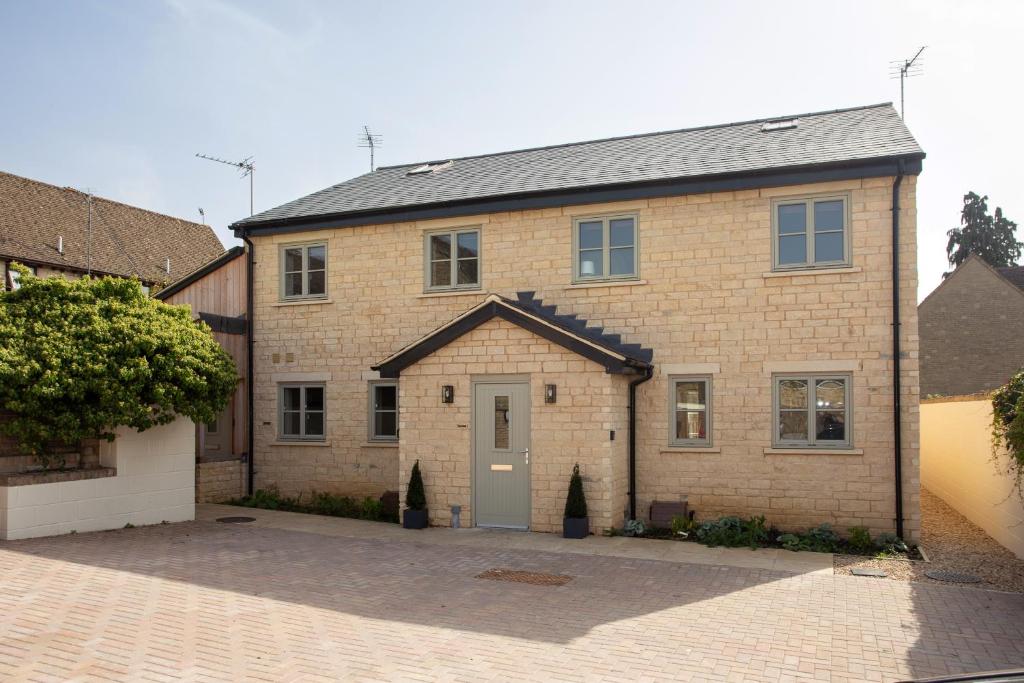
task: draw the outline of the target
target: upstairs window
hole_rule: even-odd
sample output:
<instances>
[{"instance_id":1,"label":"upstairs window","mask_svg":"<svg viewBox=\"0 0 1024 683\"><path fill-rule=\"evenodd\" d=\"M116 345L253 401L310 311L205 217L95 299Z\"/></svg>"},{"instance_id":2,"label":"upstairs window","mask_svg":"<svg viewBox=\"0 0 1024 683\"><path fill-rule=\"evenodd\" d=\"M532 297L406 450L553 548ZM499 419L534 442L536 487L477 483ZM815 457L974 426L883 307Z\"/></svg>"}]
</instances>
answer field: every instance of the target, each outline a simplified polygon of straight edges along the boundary
<instances>
[{"instance_id":1,"label":"upstairs window","mask_svg":"<svg viewBox=\"0 0 1024 683\"><path fill-rule=\"evenodd\" d=\"M279 436L281 440L323 440L325 435L325 387L321 384L310 385L300 384L286 384L279 387Z\"/></svg>"},{"instance_id":2,"label":"upstairs window","mask_svg":"<svg viewBox=\"0 0 1024 683\"><path fill-rule=\"evenodd\" d=\"M592 281L623 279L635 279L638 275L637 232L637 217L632 215L605 217L581 218L574 220L574 282L581 283Z\"/></svg>"},{"instance_id":3,"label":"upstairs window","mask_svg":"<svg viewBox=\"0 0 1024 683\"><path fill-rule=\"evenodd\" d=\"M327 276L326 243L288 246L281 248L281 299L322 298L326 296L327 286Z\"/></svg>"},{"instance_id":4,"label":"upstairs window","mask_svg":"<svg viewBox=\"0 0 1024 683\"><path fill-rule=\"evenodd\" d=\"M475 228L449 230L441 232L433 232L426 235L425 281L427 290L479 289L480 285L480 230Z\"/></svg>"},{"instance_id":5,"label":"upstairs window","mask_svg":"<svg viewBox=\"0 0 1024 683\"><path fill-rule=\"evenodd\" d=\"M849 201L846 195L778 200L773 203L773 236L774 268L778 270L845 266L849 264Z\"/></svg>"}]
</instances>

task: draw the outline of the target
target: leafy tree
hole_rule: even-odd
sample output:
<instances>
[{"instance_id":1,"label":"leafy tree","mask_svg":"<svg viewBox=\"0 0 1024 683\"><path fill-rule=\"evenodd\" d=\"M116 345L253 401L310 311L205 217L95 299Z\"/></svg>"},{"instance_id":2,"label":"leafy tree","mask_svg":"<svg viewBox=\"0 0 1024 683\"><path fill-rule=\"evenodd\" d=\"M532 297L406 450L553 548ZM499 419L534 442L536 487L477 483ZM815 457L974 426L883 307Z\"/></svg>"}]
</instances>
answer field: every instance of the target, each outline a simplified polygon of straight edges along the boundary
<instances>
[{"instance_id":1,"label":"leafy tree","mask_svg":"<svg viewBox=\"0 0 1024 683\"><path fill-rule=\"evenodd\" d=\"M1015 233L1017 224L1004 216L1000 207L996 208L994 217L988 213L987 196L981 197L972 191L965 195L961 218L961 226L948 231L947 255L949 263L954 269L963 263L970 254L976 254L990 265L998 267L1016 265L1021 255L1021 249L1024 244L1016 240ZM943 277L948 277L952 272L946 272Z\"/></svg>"},{"instance_id":2,"label":"leafy tree","mask_svg":"<svg viewBox=\"0 0 1024 683\"><path fill-rule=\"evenodd\" d=\"M23 449L49 465L48 444L76 445L88 437L113 440L116 427L129 426L141 431L173 421L178 414L199 422L212 422L235 390L238 375L231 357L215 342L207 325L192 320L188 307L168 305L145 296L138 281L108 277L70 281L59 278L36 278L25 268L15 264L20 273L20 289L0 293L0 410L10 413L0 430L17 439Z\"/></svg>"},{"instance_id":3,"label":"leafy tree","mask_svg":"<svg viewBox=\"0 0 1024 683\"><path fill-rule=\"evenodd\" d=\"M588 517L588 510L578 463L574 465L570 481L564 515L567 518L576 519Z\"/></svg>"},{"instance_id":4,"label":"leafy tree","mask_svg":"<svg viewBox=\"0 0 1024 683\"><path fill-rule=\"evenodd\" d=\"M417 460L412 469L409 484L407 490L405 502L407 507L412 510L422 510L426 509L426 501L423 481L419 465L419 460Z\"/></svg>"}]
</instances>

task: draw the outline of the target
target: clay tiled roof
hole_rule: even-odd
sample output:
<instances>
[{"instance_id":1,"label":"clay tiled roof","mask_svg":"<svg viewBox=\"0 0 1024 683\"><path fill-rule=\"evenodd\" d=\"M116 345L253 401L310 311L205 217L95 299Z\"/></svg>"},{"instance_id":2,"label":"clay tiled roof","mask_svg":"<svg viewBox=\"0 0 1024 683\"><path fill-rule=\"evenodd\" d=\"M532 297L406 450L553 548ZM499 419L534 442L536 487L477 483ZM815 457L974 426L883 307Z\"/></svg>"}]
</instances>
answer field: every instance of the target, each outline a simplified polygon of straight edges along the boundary
<instances>
[{"instance_id":1,"label":"clay tiled roof","mask_svg":"<svg viewBox=\"0 0 1024 683\"><path fill-rule=\"evenodd\" d=\"M91 250L89 243L89 196L72 188L64 188L6 173L0 172L0 260L15 260L31 265L45 265L80 272L88 270L91 255L91 268L94 273L138 277L146 283L168 282L180 278L223 253L223 246L210 227L94 196L92 200ZM63 255L57 251L58 237L63 237ZM164 270L170 257L170 274Z\"/></svg>"}]
</instances>

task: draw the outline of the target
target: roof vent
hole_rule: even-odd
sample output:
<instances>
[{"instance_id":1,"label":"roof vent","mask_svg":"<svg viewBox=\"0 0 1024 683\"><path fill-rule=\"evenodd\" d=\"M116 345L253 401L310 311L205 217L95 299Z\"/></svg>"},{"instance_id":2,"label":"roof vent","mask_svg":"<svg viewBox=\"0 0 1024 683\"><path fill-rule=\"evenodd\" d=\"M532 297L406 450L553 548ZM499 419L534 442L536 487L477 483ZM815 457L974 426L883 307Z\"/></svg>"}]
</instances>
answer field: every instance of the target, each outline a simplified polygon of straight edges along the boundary
<instances>
[{"instance_id":1,"label":"roof vent","mask_svg":"<svg viewBox=\"0 0 1024 683\"><path fill-rule=\"evenodd\" d=\"M408 176L429 174L430 173L438 173L454 165L452 160L442 162L430 162L407 171L406 175Z\"/></svg>"},{"instance_id":2,"label":"roof vent","mask_svg":"<svg viewBox=\"0 0 1024 683\"><path fill-rule=\"evenodd\" d=\"M783 130L794 129L798 127L799 119L793 118L788 119L781 119L763 122L761 129L761 132L769 132Z\"/></svg>"}]
</instances>

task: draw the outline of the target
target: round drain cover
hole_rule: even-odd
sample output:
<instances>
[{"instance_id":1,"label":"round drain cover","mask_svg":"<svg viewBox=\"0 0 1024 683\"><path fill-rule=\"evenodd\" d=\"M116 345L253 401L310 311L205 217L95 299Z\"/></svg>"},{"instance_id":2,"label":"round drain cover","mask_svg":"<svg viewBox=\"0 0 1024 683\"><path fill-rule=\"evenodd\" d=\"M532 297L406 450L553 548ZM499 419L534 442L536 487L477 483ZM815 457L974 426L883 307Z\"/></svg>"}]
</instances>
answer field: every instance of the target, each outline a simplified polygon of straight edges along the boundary
<instances>
[{"instance_id":1,"label":"round drain cover","mask_svg":"<svg viewBox=\"0 0 1024 683\"><path fill-rule=\"evenodd\" d=\"M958 583L980 583L982 579L974 575L950 571L940 570L930 570L925 572L925 576L932 579L940 581Z\"/></svg>"},{"instance_id":2,"label":"round drain cover","mask_svg":"<svg viewBox=\"0 0 1024 683\"><path fill-rule=\"evenodd\" d=\"M229 517L225 517L219 518L215 521L222 523L230 523L234 524L243 523L247 523L255 521L255 518L251 517L243 516L231 516Z\"/></svg>"}]
</instances>

